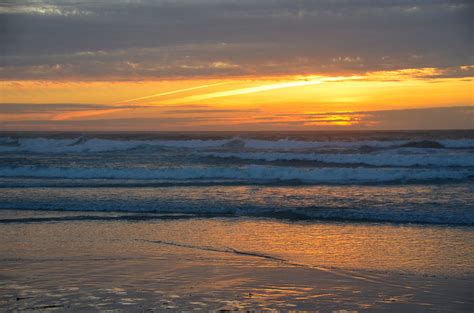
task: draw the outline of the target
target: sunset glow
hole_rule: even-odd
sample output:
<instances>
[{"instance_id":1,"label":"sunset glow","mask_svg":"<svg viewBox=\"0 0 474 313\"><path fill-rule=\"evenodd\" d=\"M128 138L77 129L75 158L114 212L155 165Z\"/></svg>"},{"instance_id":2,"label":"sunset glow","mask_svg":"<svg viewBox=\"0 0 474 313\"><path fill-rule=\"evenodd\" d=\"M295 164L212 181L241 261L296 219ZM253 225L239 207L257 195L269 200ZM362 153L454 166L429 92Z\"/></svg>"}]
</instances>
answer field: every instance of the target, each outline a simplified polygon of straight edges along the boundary
<instances>
[{"instance_id":1,"label":"sunset glow","mask_svg":"<svg viewBox=\"0 0 474 313\"><path fill-rule=\"evenodd\" d=\"M46 114L38 112L37 116L26 113L8 114L4 120L19 121L32 118L48 121L57 121L99 119L110 120L128 118L166 118L170 121L151 128L169 130L181 128L206 127L213 125L219 129L224 125L251 125L257 129L270 129L275 125L287 128L342 127L353 126L376 127L380 123L366 114L352 115L334 115L330 118L308 118L309 115L330 112L357 112L444 107L456 107L463 104L473 104L473 78L439 78L436 69L407 69L393 72L371 72L364 75L340 76L333 77L312 75L289 77L236 78L220 80L188 80L109 82L39 81L7 81L2 83L3 99L5 103L27 103L41 107L42 103L62 104L71 102L94 105L101 104L93 108L76 109L70 110L67 105L57 111Z\"/></svg>"},{"instance_id":2,"label":"sunset glow","mask_svg":"<svg viewBox=\"0 0 474 313\"><path fill-rule=\"evenodd\" d=\"M407 4L379 4L372 8L363 10L357 5L343 4L325 7L321 4L304 5L296 12L282 4L274 7L273 13L247 3L237 5L241 11L234 11L224 3L217 5L206 0L201 4L184 3L167 6L159 1L153 5L137 4L136 10L142 7L154 12L153 20L140 10L145 28L136 24L133 29L148 29L146 33L136 33L117 43L113 37L100 37L89 47L76 47L78 43L57 27L56 34L66 42L64 48L35 41L37 55L24 50L29 35L18 28L15 39L9 40L0 71L0 130L149 130L224 130L228 127L237 130L390 129L436 128L440 117L447 128L467 128L474 126L463 112L474 106L474 64L466 30L469 23L464 6L418 5L416 10ZM43 17L46 27L62 18L67 26L69 22L119 27L124 23L121 17L135 14L124 5L99 3L95 8L88 5L64 6L52 0L54 5L9 6L0 11L5 16ZM198 25L208 30L190 36L179 31L163 12L167 9L192 30ZM412 31L403 24L392 24L392 19L423 26L413 39L405 36ZM425 27L425 14L435 14L444 26ZM290 35L286 37L268 26L275 18ZM191 9L200 11L212 24L185 15ZM110 15L107 24L101 17L111 6L123 15ZM369 24L387 28L387 32L365 32ZM155 40L154 29L170 42L163 45ZM38 27L37 36L47 42L51 36ZM438 45L441 39L431 42L433 35L444 37L444 45ZM353 29L358 36L340 32L345 28ZM248 24L254 27L244 32L238 30ZM355 38L364 38L372 43L368 46ZM154 22L161 13L164 25ZM455 36L444 33L444 29L455 30ZM77 28L76 37L83 38L83 33ZM222 15L211 15L208 11L216 10ZM220 34L220 27L229 31ZM416 110L427 110L424 115ZM338 37L335 43L329 38ZM313 43L305 40L314 37ZM323 117L313 114L328 114Z\"/></svg>"}]
</instances>

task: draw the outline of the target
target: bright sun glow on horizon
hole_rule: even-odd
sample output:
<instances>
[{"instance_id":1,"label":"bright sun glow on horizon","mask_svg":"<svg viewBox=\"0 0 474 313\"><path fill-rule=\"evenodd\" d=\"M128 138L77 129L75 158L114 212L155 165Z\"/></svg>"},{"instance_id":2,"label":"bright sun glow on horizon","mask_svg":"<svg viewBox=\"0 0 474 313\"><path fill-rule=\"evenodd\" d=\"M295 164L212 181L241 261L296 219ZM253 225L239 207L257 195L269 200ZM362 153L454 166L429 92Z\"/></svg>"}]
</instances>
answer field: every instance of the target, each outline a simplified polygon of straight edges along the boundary
<instances>
[{"instance_id":1,"label":"bright sun glow on horizon","mask_svg":"<svg viewBox=\"0 0 474 313\"><path fill-rule=\"evenodd\" d=\"M377 126L377 121L364 121L363 114L346 114L352 112L473 105L473 79L450 77L432 78L440 73L437 69L427 68L425 69L408 69L397 71L378 71L360 75L337 76L305 75L276 77L172 80L163 81L71 82L37 81L3 82L3 103L28 103L40 105L44 103L65 104L63 110L35 115L28 117L54 121L68 121L94 119L112 120L160 117L178 124L185 120L188 127L195 125L202 127L210 126L217 122L231 126L253 123L268 124L268 116L272 116L271 124L290 125L304 121L303 125L310 128L314 126L353 126L363 123L367 126ZM68 110L67 103L93 104L98 106L77 110ZM25 119L25 114L10 114L4 118L10 121ZM307 118L312 114L320 114L328 112L337 112L332 115ZM206 115L206 119L200 115Z\"/></svg>"}]
</instances>

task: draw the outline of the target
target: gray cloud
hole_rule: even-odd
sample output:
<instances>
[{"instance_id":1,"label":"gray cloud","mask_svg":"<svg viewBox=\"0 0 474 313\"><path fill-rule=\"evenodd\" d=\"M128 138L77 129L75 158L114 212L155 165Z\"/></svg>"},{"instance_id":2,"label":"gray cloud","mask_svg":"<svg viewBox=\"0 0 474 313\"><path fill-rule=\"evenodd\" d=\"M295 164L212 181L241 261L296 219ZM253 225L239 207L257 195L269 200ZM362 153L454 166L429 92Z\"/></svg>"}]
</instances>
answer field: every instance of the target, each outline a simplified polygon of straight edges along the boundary
<instances>
[{"instance_id":1,"label":"gray cloud","mask_svg":"<svg viewBox=\"0 0 474 313\"><path fill-rule=\"evenodd\" d=\"M401 0L374 1L370 0L352 1L269 0L253 1L246 0L106 1L81 1L52 0L48 1L7 1L0 4L1 79L127 79L210 76L261 75L304 73L360 72L415 67L434 67L447 68L474 63L472 52L472 39L474 12L474 4L466 0L441 1Z\"/></svg>"},{"instance_id":2,"label":"gray cloud","mask_svg":"<svg viewBox=\"0 0 474 313\"><path fill-rule=\"evenodd\" d=\"M365 112L370 115L367 118L372 120L377 121L382 129L474 129L474 106L470 106L468 107L434 108L428 109L395 110L372 112Z\"/></svg>"},{"instance_id":3,"label":"gray cloud","mask_svg":"<svg viewBox=\"0 0 474 313\"><path fill-rule=\"evenodd\" d=\"M204 114L227 113L253 113L261 111L255 108L247 109L217 109L211 106L205 105L195 105L191 104L185 105L176 105L171 107L169 106L145 105L113 105L91 104L63 103L65 104L35 104L13 103L0 103L0 114L15 114L13 115L24 114L53 113L57 114L66 112L77 111L102 110L115 109L152 109L160 114L170 115L177 114Z\"/></svg>"},{"instance_id":4,"label":"gray cloud","mask_svg":"<svg viewBox=\"0 0 474 313\"><path fill-rule=\"evenodd\" d=\"M67 104L34 104L12 103L0 103L0 114L13 114L15 115L20 114L43 113L55 113L76 111L91 110L95 110L118 109L116 108L124 109L131 108L135 109L142 108L149 108L152 106L129 106L131 105L123 106L117 106L94 104Z\"/></svg>"},{"instance_id":5,"label":"gray cloud","mask_svg":"<svg viewBox=\"0 0 474 313\"><path fill-rule=\"evenodd\" d=\"M357 122L353 127L358 128L392 129L397 130L406 129L410 130L417 129L474 129L474 106L459 106L457 107L423 108L417 109L384 110L376 111L340 112L328 112L317 114L279 114L269 118L270 120L275 119L280 119L283 117L298 117L300 121L308 123L313 121L325 122L331 117L336 116L343 116L348 117ZM335 122L339 119L329 119L329 120Z\"/></svg>"},{"instance_id":6,"label":"gray cloud","mask_svg":"<svg viewBox=\"0 0 474 313\"><path fill-rule=\"evenodd\" d=\"M17 114L40 113L55 113L59 111L76 111L96 109L104 109L108 107L101 105L79 104L32 104L10 103L0 103L0 114Z\"/></svg>"}]
</instances>

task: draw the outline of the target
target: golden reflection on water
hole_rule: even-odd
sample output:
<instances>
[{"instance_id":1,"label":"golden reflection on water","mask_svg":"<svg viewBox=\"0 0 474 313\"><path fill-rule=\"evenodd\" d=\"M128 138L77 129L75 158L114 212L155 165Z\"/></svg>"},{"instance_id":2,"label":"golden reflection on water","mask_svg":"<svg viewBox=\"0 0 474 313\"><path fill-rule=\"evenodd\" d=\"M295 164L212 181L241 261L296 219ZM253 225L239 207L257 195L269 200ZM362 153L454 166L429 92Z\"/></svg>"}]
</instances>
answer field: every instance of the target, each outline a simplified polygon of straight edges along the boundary
<instances>
[{"instance_id":1,"label":"golden reflection on water","mask_svg":"<svg viewBox=\"0 0 474 313\"><path fill-rule=\"evenodd\" d=\"M415 305L419 308L436 307L436 303L451 303L453 307L469 307L468 279L462 278L451 285L444 284L452 280L414 275L394 275L391 271L398 271L472 277L474 272L472 263L474 230L467 227L441 227L358 223L287 222L264 219L234 218L192 218L169 220L158 219L88 220L75 219L60 222L6 223L0 227L2 266L0 273L8 279L0 292L10 299L22 298L8 302L11 310L49 305L60 298L61 304L75 308L87 302L88 309L119 309L139 311L149 307L165 309L187 308L244 310L250 308L287 310L320 308L324 311L340 312L393 309L393 305ZM100 217L114 217L133 214L128 213L0 211L0 218L75 217L89 215ZM359 269L362 271L347 271L343 269ZM453 299L462 301L454 304Z\"/></svg>"},{"instance_id":2,"label":"golden reflection on water","mask_svg":"<svg viewBox=\"0 0 474 313\"><path fill-rule=\"evenodd\" d=\"M343 223L283 222L274 220L229 218L201 219L194 218L181 220L148 220L136 222L124 221L101 222L101 221L30 224L8 224L1 227L0 234L4 239L0 249L0 254L6 257L45 256L52 257L62 255L128 255L161 257L169 251L178 249L190 258L200 255L225 262L225 258L237 256L258 261L261 255L283 259L291 263L320 267L334 267L348 269L359 269L381 271L398 271L434 274L449 274L461 275L474 273L474 266L472 262L474 255L474 232L472 228L460 227L440 227L360 223L356 224ZM235 251L250 253L246 255L235 255ZM265 262L266 267L273 262ZM160 244L155 241L161 241L167 244ZM275 259L275 266L280 262ZM173 246L174 243L182 246Z\"/></svg>"},{"instance_id":3,"label":"golden reflection on water","mask_svg":"<svg viewBox=\"0 0 474 313\"><path fill-rule=\"evenodd\" d=\"M352 269L362 269L386 271L410 271L425 273L441 273L452 271L474 271L473 265L471 261L474 256L473 242L474 232L468 229L435 227L382 225L330 223L286 223L257 220L246 221L212 220L201 220L197 221L178 221L170 228L153 230L159 238L166 237L171 240L178 240L198 246L212 244L212 246L229 247L244 251L251 251L274 256L298 263L315 266L338 267Z\"/></svg>"}]
</instances>

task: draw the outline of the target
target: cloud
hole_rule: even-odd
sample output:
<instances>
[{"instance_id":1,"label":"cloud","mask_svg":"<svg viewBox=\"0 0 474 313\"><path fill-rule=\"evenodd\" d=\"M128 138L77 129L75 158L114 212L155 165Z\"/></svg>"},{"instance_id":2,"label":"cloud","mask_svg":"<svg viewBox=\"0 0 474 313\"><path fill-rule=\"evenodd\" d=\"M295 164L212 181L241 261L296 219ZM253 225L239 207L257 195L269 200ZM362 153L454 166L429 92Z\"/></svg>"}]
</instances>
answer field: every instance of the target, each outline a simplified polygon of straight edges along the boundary
<instances>
[{"instance_id":1,"label":"cloud","mask_svg":"<svg viewBox=\"0 0 474 313\"><path fill-rule=\"evenodd\" d=\"M402 0L362 1L266 0L256 1L238 0L116 1L100 1L36 0L32 1L5 1L0 4L0 38L2 42L0 76L2 80L41 79L99 80L185 77L283 75L302 73L359 73L407 68L448 68L474 64L471 34L473 30L474 2L466 0L440 1Z\"/></svg>"},{"instance_id":2,"label":"cloud","mask_svg":"<svg viewBox=\"0 0 474 313\"><path fill-rule=\"evenodd\" d=\"M150 106L132 106L128 105L120 106L116 106L96 104L77 104L73 103L57 104L34 104L12 103L0 103L0 114L16 114L47 113L70 112L89 110L104 110L122 108L120 109L139 108L146 108Z\"/></svg>"},{"instance_id":3,"label":"cloud","mask_svg":"<svg viewBox=\"0 0 474 313\"><path fill-rule=\"evenodd\" d=\"M11 103L0 103L0 114L18 114L41 113L54 113L58 111L75 111L97 109L105 109L109 108L108 106L91 104L33 104Z\"/></svg>"},{"instance_id":4,"label":"cloud","mask_svg":"<svg viewBox=\"0 0 474 313\"><path fill-rule=\"evenodd\" d=\"M73 7L59 6L51 4L42 3L37 1L23 1L23 3L17 3L8 1L0 5L0 14L11 15L54 15L65 16L86 15L90 15L93 13L90 11L86 11L77 9Z\"/></svg>"},{"instance_id":5,"label":"cloud","mask_svg":"<svg viewBox=\"0 0 474 313\"><path fill-rule=\"evenodd\" d=\"M372 112L367 112L365 113L370 114L369 119L377 122L379 127L383 129L469 129L474 129L474 106L468 106L466 107L434 108L428 109L395 110Z\"/></svg>"},{"instance_id":6,"label":"cloud","mask_svg":"<svg viewBox=\"0 0 474 313\"><path fill-rule=\"evenodd\" d=\"M16 121L27 120L32 116L41 116L43 122L48 122L47 120L56 121L71 121L72 126L75 120L89 120L93 117L101 116L130 110L151 109L154 115L165 116L176 115L180 120L183 116L194 115L213 115L217 117L217 115L225 115L243 113L252 113L259 112L259 109L252 108L246 109L226 109L216 108L205 105L195 105L191 104L183 105L166 106L146 105L111 105L89 104L32 104L10 103L0 103L0 116L8 116L10 120ZM198 122L203 117L197 117Z\"/></svg>"},{"instance_id":7,"label":"cloud","mask_svg":"<svg viewBox=\"0 0 474 313\"><path fill-rule=\"evenodd\" d=\"M474 106L459 106L457 107L446 107L415 109L345 112L337 112L298 114L266 114L262 111L249 109L236 110L232 109L224 110L210 108L201 110L193 110L182 107L182 110L164 110L154 117L114 118L100 119L92 115L72 120L62 119L55 120L35 119L23 119L0 122L0 129L4 131L23 130L75 130L79 131L94 130L134 130L141 131L164 130L273 130L309 130L313 129L330 130L398 130L449 129L474 129Z\"/></svg>"},{"instance_id":8,"label":"cloud","mask_svg":"<svg viewBox=\"0 0 474 313\"><path fill-rule=\"evenodd\" d=\"M384 129L401 130L406 129L410 130L437 129L474 129L474 106L460 106L456 107L421 108L417 109L384 110L374 111L338 112L287 114L277 114L270 119L295 118L302 122L307 124L313 122L334 122L345 121L357 128L362 129Z\"/></svg>"}]
</instances>

